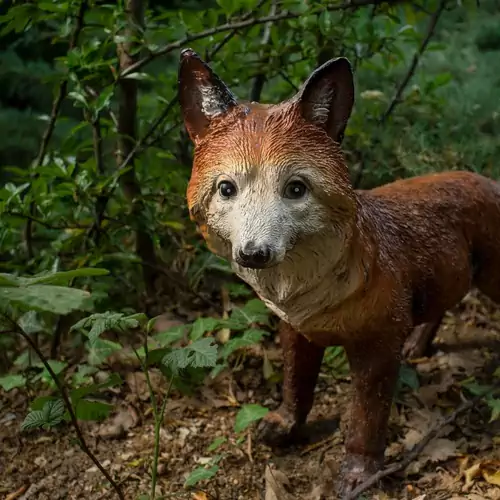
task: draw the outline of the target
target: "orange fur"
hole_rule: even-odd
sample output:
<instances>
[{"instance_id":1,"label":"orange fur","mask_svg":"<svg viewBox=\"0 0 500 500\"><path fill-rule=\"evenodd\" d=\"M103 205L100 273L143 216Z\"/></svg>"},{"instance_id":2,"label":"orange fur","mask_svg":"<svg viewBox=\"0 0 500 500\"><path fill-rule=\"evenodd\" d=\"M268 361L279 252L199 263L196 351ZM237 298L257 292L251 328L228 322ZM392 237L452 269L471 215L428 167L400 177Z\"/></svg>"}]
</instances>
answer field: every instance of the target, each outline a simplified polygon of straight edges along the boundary
<instances>
[{"instance_id":1,"label":"orange fur","mask_svg":"<svg viewBox=\"0 0 500 500\"><path fill-rule=\"evenodd\" d=\"M187 127L196 146L192 175L187 192L188 205L194 220L204 226L203 234L210 241L210 229L205 226L207 197L213 194L213 180L216 172L242 170L251 179L272 168L284 176L291 169L304 164L313 169L312 192L328 215L335 238L326 233L296 244L305 250L288 272L297 273L317 258L325 259L328 252L318 252L318 246L341 242L341 251L332 248L331 266L324 260L324 274L303 293L279 301L272 286L256 290L285 319L280 330L285 364L283 403L277 411L269 414L260 426L261 435L269 441L289 437L306 418L312 405L312 396L325 346L345 345L352 373L353 391L341 494L346 497L358 481L372 473L382 465L389 412L404 342L417 326L438 323L446 310L452 307L474 286L500 304L500 188L497 183L477 174L456 171L429 175L398 181L369 191L353 190L339 144L350 112L350 83L348 70L335 62L328 63L314 73L296 98L275 106L237 103L228 95L215 114L196 114L196 95L191 95L202 81L205 90L214 77L206 66L199 66L193 52L184 53L185 64L180 73L181 99ZM294 315L296 308L310 310L310 314ZM326 291L329 287L339 291L331 296ZM429 328L425 342L436 331ZM267 270L256 277L265 277Z\"/></svg>"}]
</instances>

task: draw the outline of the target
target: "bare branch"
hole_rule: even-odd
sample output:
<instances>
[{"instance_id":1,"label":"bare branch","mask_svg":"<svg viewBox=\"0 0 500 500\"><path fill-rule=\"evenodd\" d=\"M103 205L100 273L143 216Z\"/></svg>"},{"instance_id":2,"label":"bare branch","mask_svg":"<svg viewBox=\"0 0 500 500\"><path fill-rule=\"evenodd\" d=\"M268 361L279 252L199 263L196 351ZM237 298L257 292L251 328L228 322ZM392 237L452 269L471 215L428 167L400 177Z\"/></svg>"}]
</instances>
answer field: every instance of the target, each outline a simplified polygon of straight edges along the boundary
<instances>
[{"instance_id":1,"label":"bare branch","mask_svg":"<svg viewBox=\"0 0 500 500\"><path fill-rule=\"evenodd\" d=\"M500 383L497 383L488 393L479 395L469 400L462 403L458 408L442 421L434 426L427 434L400 462L393 464L386 468L376 473L358 486L349 494L346 500L355 500L361 494L376 484L383 478L405 469L415 458L419 456L432 439L438 436L441 431L447 426L453 423L457 418L460 415L476 405L486 396L495 394L500 388Z\"/></svg>"},{"instance_id":2,"label":"bare branch","mask_svg":"<svg viewBox=\"0 0 500 500\"><path fill-rule=\"evenodd\" d=\"M189 43L221 33L228 31L233 31L251 27L262 24L278 22L279 21L299 18L304 14L300 12L292 12L285 11L272 15L263 16L263 17L243 19L238 21L226 23L193 35L189 35L182 39L169 44L139 60L120 74L120 79L138 71L157 57L163 56L180 48ZM323 6L320 10L335 11L354 9L370 5L385 3L395 4L403 2L404 0L349 0L340 4Z\"/></svg>"},{"instance_id":3,"label":"bare branch","mask_svg":"<svg viewBox=\"0 0 500 500\"><path fill-rule=\"evenodd\" d=\"M436 11L432 14L426 35L414 55L410 66L405 76L398 87L394 96L386 111L380 118L380 122L383 124L401 101L401 97L404 91L416 70L420 60L435 32L439 19L447 4L448 0L441 0L441 1Z\"/></svg>"},{"instance_id":4,"label":"bare branch","mask_svg":"<svg viewBox=\"0 0 500 500\"><path fill-rule=\"evenodd\" d=\"M412 59L412 62L407 72L398 87L394 96L385 112L381 116L378 123L381 125L385 123L396 107L401 101L401 97L405 89L410 81L416 70L420 60L434 34L439 19L446 6L448 0L442 0L436 10L432 15L429 24L426 35L417 49ZM362 156L359 169L353 184L354 188L359 188L366 166L366 159Z\"/></svg>"},{"instance_id":5,"label":"bare branch","mask_svg":"<svg viewBox=\"0 0 500 500\"><path fill-rule=\"evenodd\" d=\"M68 82L68 78L64 78L60 83L57 94L52 107L51 114L48 125L43 135L39 151L34 164L34 171L42 165L46 156L49 143L52 137L61 106L67 94ZM71 51L76 45L80 34L84 25L84 16L88 6L88 0L82 0L79 9L76 19L75 27L69 43L69 47L68 51ZM33 258L32 237L34 218L29 218L25 227L24 236L27 254L29 259ZM29 211L32 217L35 213L35 204L32 200L29 207ZM36 171L34 177L38 177Z\"/></svg>"}]
</instances>

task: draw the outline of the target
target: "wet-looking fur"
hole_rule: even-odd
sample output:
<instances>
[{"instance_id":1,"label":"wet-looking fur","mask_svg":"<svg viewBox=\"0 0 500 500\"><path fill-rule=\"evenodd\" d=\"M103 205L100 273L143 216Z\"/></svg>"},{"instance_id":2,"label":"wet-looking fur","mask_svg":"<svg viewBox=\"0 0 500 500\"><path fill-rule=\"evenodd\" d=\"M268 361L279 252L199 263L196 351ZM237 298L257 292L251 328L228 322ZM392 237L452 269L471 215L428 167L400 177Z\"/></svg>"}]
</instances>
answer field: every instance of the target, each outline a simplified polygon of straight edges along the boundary
<instances>
[{"instance_id":1,"label":"wet-looking fur","mask_svg":"<svg viewBox=\"0 0 500 500\"><path fill-rule=\"evenodd\" d=\"M333 59L314 71L295 96L277 105L239 102L226 86L191 49L182 50L179 74L179 97L186 127L195 145L193 168L187 194L189 210L213 252L230 260L236 272L282 320L281 332L284 360L283 402L279 410L268 414L261 426L261 435L271 443L288 438L304 422L312 406L313 392L325 346L342 344L347 349L353 380L353 395L341 495L347 495L358 482L382 465L389 411L404 341L412 334L417 351L430 342L445 311L455 305L474 285L500 304L500 185L480 175L464 172L447 172L398 181L370 191L354 191L340 146L354 101L353 77L349 62L343 58ZM418 325L431 325L415 337Z\"/></svg>"}]
</instances>

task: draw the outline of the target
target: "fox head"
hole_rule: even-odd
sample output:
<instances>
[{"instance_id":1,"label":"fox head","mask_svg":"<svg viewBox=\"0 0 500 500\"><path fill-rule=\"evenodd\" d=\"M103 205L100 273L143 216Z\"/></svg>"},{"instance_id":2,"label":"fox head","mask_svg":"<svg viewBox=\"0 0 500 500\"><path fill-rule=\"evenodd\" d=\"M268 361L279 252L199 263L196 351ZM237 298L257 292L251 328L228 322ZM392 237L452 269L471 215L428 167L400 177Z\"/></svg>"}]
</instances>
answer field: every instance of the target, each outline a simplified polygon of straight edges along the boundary
<instances>
[{"instance_id":1,"label":"fox head","mask_svg":"<svg viewBox=\"0 0 500 500\"><path fill-rule=\"evenodd\" d=\"M273 267L299 252L313 241L322 241L314 236L328 235L329 244L334 237L339 253L352 231L356 202L340 146L354 100L353 76L349 61L344 58L330 60L313 72L293 97L277 105L240 102L204 61L191 48L181 51L179 74L179 99L186 128L195 147L192 173L186 194L191 218L198 224L209 247L212 251L243 268L260 269Z\"/></svg>"}]
</instances>

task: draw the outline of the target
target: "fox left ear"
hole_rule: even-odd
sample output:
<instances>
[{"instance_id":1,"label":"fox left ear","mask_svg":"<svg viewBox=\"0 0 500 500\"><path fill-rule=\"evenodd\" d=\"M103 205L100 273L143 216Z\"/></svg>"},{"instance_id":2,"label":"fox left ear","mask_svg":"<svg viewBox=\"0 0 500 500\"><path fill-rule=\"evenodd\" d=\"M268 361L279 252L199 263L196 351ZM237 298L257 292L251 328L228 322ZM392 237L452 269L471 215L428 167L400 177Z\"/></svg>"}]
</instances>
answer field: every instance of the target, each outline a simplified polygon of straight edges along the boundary
<instances>
[{"instance_id":1,"label":"fox left ear","mask_svg":"<svg viewBox=\"0 0 500 500\"><path fill-rule=\"evenodd\" d=\"M354 88L352 68L348 59L342 57L328 61L313 72L292 100L298 104L300 113L306 120L324 129L333 140L340 144L351 113L354 101Z\"/></svg>"},{"instance_id":2,"label":"fox left ear","mask_svg":"<svg viewBox=\"0 0 500 500\"><path fill-rule=\"evenodd\" d=\"M185 49L181 51L178 79L179 99L186 128L193 142L197 142L202 139L209 129L210 123L213 118L224 114L237 104L236 98L224 83L200 57L192 49Z\"/></svg>"}]
</instances>

